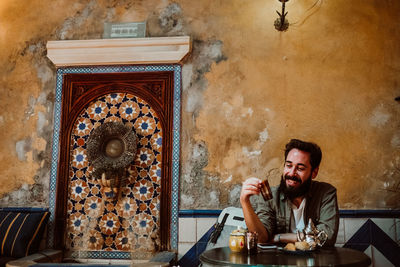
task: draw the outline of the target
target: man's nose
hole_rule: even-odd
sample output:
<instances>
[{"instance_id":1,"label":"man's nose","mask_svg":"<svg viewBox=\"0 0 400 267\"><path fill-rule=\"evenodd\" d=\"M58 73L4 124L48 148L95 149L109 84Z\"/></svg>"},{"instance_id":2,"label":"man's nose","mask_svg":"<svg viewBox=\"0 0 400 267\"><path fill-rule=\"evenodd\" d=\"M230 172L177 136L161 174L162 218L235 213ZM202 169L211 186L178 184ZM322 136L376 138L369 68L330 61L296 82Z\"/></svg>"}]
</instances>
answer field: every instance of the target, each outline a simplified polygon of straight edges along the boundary
<instances>
[{"instance_id":1,"label":"man's nose","mask_svg":"<svg viewBox=\"0 0 400 267\"><path fill-rule=\"evenodd\" d=\"M296 174L296 167L295 169L294 167L290 169L288 174L291 176L295 176Z\"/></svg>"}]
</instances>

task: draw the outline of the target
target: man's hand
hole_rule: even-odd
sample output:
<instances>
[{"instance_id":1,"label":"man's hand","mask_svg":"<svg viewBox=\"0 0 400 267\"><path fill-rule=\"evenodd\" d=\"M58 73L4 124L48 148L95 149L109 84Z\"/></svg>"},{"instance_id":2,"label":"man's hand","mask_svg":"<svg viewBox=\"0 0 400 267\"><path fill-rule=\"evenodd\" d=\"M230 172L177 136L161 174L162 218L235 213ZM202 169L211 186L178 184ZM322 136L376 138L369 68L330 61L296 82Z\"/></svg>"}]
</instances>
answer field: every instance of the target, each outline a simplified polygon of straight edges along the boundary
<instances>
[{"instance_id":1,"label":"man's hand","mask_svg":"<svg viewBox=\"0 0 400 267\"><path fill-rule=\"evenodd\" d=\"M259 179L254 177L250 177L252 178L249 178L243 182L240 197L240 202L243 203L249 201L250 196L254 195L258 195L260 192L261 185L262 181Z\"/></svg>"},{"instance_id":2,"label":"man's hand","mask_svg":"<svg viewBox=\"0 0 400 267\"><path fill-rule=\"evenodd\" d=\"M264 226L254 211L251 205L250 200L250 196L260 194L261 182L262 182L259 178L252 177L243 182L240 197L240 201L245 219L246 225L249 231L256 232L258 233L259 242L268 242L268 234Z\"/></svg>"}]
</instances>

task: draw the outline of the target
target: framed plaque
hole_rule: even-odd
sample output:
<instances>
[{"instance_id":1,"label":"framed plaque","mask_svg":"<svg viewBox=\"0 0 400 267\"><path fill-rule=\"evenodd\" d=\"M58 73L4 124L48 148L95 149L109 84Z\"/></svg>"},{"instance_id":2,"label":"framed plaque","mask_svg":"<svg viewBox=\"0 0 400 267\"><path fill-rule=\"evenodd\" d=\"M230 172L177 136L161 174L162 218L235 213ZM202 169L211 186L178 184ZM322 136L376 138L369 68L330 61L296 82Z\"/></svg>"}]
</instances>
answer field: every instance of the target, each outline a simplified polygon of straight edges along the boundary
<instances>
[{"instance_id":1,"label":"framed plaque","mask_svg":"<svg viewBox=\"0 0 400 267\"><path fill-rule=\"evenodd\" d=\"M115 38L141 38L145 37L146 33L146 22L131 22L127 23L104 23L104 28L103 37L104 39Z\"/></svg>"}]
</instances>

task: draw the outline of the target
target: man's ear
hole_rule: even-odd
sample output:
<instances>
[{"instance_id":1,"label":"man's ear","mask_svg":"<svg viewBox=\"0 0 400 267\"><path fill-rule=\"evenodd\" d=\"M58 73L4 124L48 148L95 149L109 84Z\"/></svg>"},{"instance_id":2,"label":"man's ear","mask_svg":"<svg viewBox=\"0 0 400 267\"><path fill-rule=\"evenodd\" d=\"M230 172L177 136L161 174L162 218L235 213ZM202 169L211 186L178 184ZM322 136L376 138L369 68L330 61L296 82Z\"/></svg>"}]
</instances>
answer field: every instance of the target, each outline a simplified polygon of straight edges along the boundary
<instances>
[{"instance_id":1,"label":"man's ear","mask_svg":"<svg viewBox=\"0 0 400 267\"><path fill-rule=\"evenodd\" d=\"M318 173L319 169L319 167L315 168L312 172L312 179L315 179Z\"/></svg>"}]
</instances>

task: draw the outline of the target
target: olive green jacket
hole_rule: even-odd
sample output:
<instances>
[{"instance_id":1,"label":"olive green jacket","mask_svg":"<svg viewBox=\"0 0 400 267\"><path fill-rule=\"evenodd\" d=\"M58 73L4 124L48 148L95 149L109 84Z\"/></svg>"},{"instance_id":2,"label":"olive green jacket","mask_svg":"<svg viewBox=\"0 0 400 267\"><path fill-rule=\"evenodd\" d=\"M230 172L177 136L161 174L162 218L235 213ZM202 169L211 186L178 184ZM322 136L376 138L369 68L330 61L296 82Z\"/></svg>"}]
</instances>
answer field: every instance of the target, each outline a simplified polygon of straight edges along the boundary
<instances>
[{"instance_id":1,"label":"olive green jacket","mask_svg":"<svg viewBox=\"0 0 400 267\"><path fill-rule=\"evenodd\" d=\"M327 183L323 182L312 181L310 189L306 195L306 204L304 216L305 221L303 225L307 225L309 217L311 218L314 224L319 231L324 230L328 236L328 238L324 246L334 246L336 241L339 224L339 216L336 191L336 188ZM255 211L268 232L269 237L279 233L290 233L290 222L293 215L291 208L291 203L288 198L286 198L284 194L278 190L278 187L271 187L273 198L265 202L262 197L258 196L255 207Z\"/></svg>"}]
</instances>

